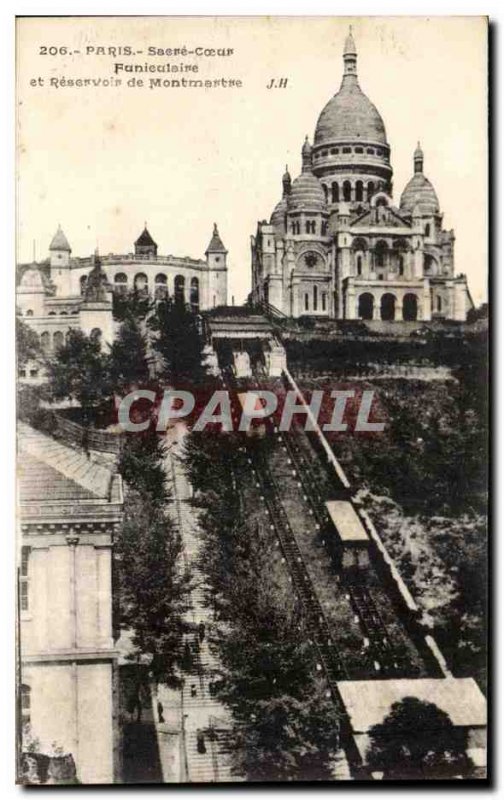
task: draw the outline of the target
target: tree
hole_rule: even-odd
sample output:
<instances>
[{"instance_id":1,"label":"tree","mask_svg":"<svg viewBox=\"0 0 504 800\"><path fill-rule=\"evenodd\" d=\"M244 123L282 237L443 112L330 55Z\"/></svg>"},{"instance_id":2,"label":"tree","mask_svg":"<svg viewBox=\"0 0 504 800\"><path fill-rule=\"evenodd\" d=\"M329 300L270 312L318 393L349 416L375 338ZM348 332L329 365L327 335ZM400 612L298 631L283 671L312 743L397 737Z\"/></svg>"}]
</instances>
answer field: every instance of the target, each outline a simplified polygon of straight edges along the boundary
<instances>
[{"instance_id":1,"label":"tree","mask_svg":"<svg viewBox=\"0 0 504 800\"><path fill-rule=\"evenodd\" d=\"M34 330L24 323L21 318L16 316L16 346L18 367L23 368L29 360L42 359L42 352L38 337Z\"/></svg>"},{"instance_id":2,"label":"tree","mask_svg":"<svg viewBox=\"0 0 504 800\"><path fill-rule=\"evenodd\" d=\"M120 326L117 336L112 345L110 355L110 374L113 387L116 392L124 394L130 391L132 387L145 385L149 379L149 367L147 357L147 340L138 321L132 314L128 313Z\"/></svg>"},{"instance_id":3,"label":"tree","mask_svg":"<svg viewBox=\"0 0 504 800\"><path fill-rule=\"evenodd\" d=\"M207 578L218 624L209 635L210 644L218 651L220 667L215 685L217 697L231 709L234 722L234 758L236 772L251 781L329 779L331 775L331 760L338 743L339 721L337 710L326 694L327 688L318 676L313 651L279 551L267 528L251 521L237 487L241 484L240 473L243 468L242 439L234 433L209 437L193 432L186 440L185 461L191 480L198 491L197 502L202 507L200 565Z\"/></svg>"},{"instance_id":4,"label":"tree","mask_svg":"<svg viewBox=\"0 0 504 800\"><path fill-rule=\"evenodd\" d=\"M88 336L80 330L71 329L68 333L67 342L59 348L53 358L48 363L49 390L53 400L69 399L75 400L81 405L85 424L89 424L89 410L111 397L109 377L109 356L102 352L99 340L92 336Z\"/></svg>"},{"instance_id":5,"label":"tree","mask_svg":"<svg viewBox=\"0 0 504 800\"><path fill-rule=\"evenodd\" d=\"M132 640L134 651L130 658L139 661L143 656L148 658L151 677L155 680L175 687L180 685L177 669L183 659L183 617L188 608L187 599L190 583L188 574L181 566L182 543L178 532L159 506L144 494L130 489L125 500L123 521L116 542L116 551L119 568L120 605L121 625L133 632ZM137 675L142 680L141 669Z\"/></svg>"},{"instance_id":6,"label":"tree","mask_svg":"<svg viewBox=\"0 0 504 800\"><path fill-rule=\"evenodd\" d=\"M367 762L372 770L383 772L385 778L399 779L403 778L414 779L448 778L466 772L471 763L466 755L467 739L466 732L455 727L447 714L432 703L423 701L413 697L407 697L393 704L387 717L380 723L372 727L369 732L370 746L367 756Z\"/></svg>"},{"instance_id":7,"label":"tree","mask_svg":"<svg viewBox=\"0 0 504 800\"><path fill-rule=\"evenodd\" d=\"M157 304L155 314L149 318L148 324L157 335L152 345L160 355L163 361L162 378L176 385L182 382L198 384L204 379L206 372L203 366L203 341L198 326L197 316L190 311L184 304L168 299Z\"/></svg>"},{"instance_id":8,"label":"tree","mask_svg":"<svg viewBox=\"0 0 504 800\"><path fill-rule=\"evenodd\" d=\"M119 456L118 469L124 480L129 486L149 499L154 505L160 505L168 501L168 494L166 488L166 477L163 465L164 451L164 441L156 432L151 428L144 432L127 435L125 444Z\"/></svg>"}]
</instances>

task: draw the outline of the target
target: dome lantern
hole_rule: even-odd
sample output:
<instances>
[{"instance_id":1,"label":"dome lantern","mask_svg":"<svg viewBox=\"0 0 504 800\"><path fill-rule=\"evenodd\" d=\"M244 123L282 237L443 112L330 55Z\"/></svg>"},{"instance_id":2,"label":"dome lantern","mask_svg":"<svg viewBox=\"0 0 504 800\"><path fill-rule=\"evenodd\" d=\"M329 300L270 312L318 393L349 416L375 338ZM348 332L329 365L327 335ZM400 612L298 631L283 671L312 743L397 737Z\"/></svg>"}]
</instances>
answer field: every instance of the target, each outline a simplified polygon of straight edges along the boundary
<instances>
[{"instance_id":1,"label":"dome lantern","mask_svg":"<svg viewBox=\"0 0 504 800\"><path fill-rule=\"evenodd\" d=\"M352 33L352 26L349 27L349 32L346 38L343 52L344 70L344 75L352 75L357 76L357 52Z\"/></svg>"},{"instance_id":2,"label":"dome lantern","mask_svg":"<svg viewBox=\"0 0 504 800\"><path fill-rule=\"evenodd\" d=\"M423 173L423 167L424 155L422 150L420 146L420 142L418 142L417 147L414 152L414 173Z\"/></svg>"}]
</instances>

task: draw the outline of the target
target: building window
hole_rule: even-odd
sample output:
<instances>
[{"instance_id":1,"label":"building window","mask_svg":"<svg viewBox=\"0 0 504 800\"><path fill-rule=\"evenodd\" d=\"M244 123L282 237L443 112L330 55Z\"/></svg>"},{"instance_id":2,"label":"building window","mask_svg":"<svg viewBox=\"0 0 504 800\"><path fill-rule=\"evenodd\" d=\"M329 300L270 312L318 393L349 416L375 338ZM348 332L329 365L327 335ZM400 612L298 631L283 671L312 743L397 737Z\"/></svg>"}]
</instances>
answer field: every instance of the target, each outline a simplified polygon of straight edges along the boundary
<instances>
[{"instance_id":1,"label":"building window","mask_svg":"<svg viewBox=\"0 0 504 800\"><path fill-rule=\"evenodd\" d=\"M50 348L50 334L48 331L44 331L41 335L40 337L40 341L41 347L44 352L48 352Z\"/></svg>"},{"instance_id":2,"label":"building window","mask_svg":"<svg viewBox=\"0 0 504 800\"><path fill-rule=\"evenodd\" d=\"M181 275L176 275L174 283L174 294L175 302L180 304L184 304L185 300L185 277Z\"/></svg>"},{"instance_id":3,"label":"building window","mask_svg":"<svg viewBox=\"0 0 504 800\"><path fill-rule=\"evenodd\" d=\"M374 302L374 297L369 293L365 293L359 296L358 305L358 315L360 319L365 320L373 320Z\"/></svg>"},{"instance_id":4,"label":"building window","mask_svg":"<svg viewBox=\"0 0 504 800\"><path fill-rule=\"evenodd\" d=\"M31 687L26 684L22 684L20 688L21 720L22 727L29 726L31 721Z\"/></svg>"},{"instance_id":5,"label":"building window","mask_svg":"<svg viewBox=\"0 0 504 800\"><path fill-rule=\"evenodd\" d=\"M20 578L19 593L20 591L20 611L25 612L29 610L29 570L30 548L23 545L21 553Z\"/></svg>"},{"instance_id":6,"label":"building window","mask_svg":"<svg viewBox=\"0 0 504 800\"><path fill-rule=\"evenodd\" d=\"M81 295L84 295L85 293L87 281L87 275L82 275L84 276L81 276L79 281L80 285L80 291Z\"/></svg>"},{"instance_id":7,"label":"building window","mask_svg":"<svg viewBox=\"0 0 504 800\"><path fill-rule=\"evenodd\" d=\"M355 149L355 153L359 154L363 154L364 150L363 151L363 147L356 147Z\"/></svg>"},{"instance_id":8,"label":"building window","mask_svg":"<svg viewBox=\"0 0 504 800\"><path fill-rule=\"evenodd\" d=\"M326 185L324 184L322 184L323 191L324 191L325 200L327 203L328 199L328 189Z\"/></svg>"},{"instance_id":9,"label":"building window","mask_svg":"<svg viewBox=\"0 0 504 800\"><path fill-rule=\"evenodd\" d=\"M375 153L374 149L372 148L367 148L366 153L369 155L374 155Z\"/></svg>"},{"instance_id":10,"label":"building window","mask_svg":"<svg viewBox=\"0 0 504 800\"><path fill-rule=\"evenodd\" d=\"M437 311L440 312L442 311L442 300L440 296L437 296L436 300L437 306Z\"/></svg>"},{"instance_id":11,"label":"building window","mask_svg":"<svg viewBox=\"0 0 504 800\"><path fill-rule=\"evenodd\" d=\"M321 296L322 306L322 310L325 311L327 310L327 295L324 291Z\"/></svg>"},{"instance_id":12,"label":"building window","mask_svg":"<svg viewBox=\"0 0 504 800\"><path fill-rule=\"evenodd\" d=\"M351 185L350 181L345 181L343 184L343 199L346 203L351 201Z\"/></svg>"},{"instance_id":13,"label":"building window","mask_svg":"<svg viewBox=\"0 0 504 800\"><path fill-rule=\"evenodd\" d=\"M313 310L317 312L318 306L318 290L317 285L313 286Z\"/></svg>"},{"instance_id":14,"label":"building window","mask_svg":"<svg viewBox=\"0 0 504 800\"><path fill-rule=\"evenodd\" d=\"M304 305L305 311L308 311L309 309L309 297L308 293L305 293L304 298L305 302Z\"/></svg>"},{"instance_id":15,"label":"building window","mask_svg":"<svg viewBox=\"0 0 504 800\"><path fill-rule=\"evenodd\" d=\"M363 182L359 180L356 184L355 191L355 197L356 201L361 202L363 201L364 188L363 187Z\"/></svg>"},{"instance_id":16,"label":"building window","mask_svg":"<svg viewBox=\"0 0 504 800\"><path fill-rule=\"evenodd\" d=\"M331 199L333 203L335 202L339 202L339 186L337 182L333 182L331 186Z\"/></svg>"},{"instance_id":17,"label":"building window","mask_svg":"<svg viewBox=\"0 0 504 800\"><path fill-rule=\"evenodd\" d=\"M358 255L360 256L357 256L357 275L360 276L362 275L362 256Z\"/></svg>"},{"instance_id":18,"label":"building window","mask_svg":"<svg viewBox=\"0 0 504 800\"><path fill-rule=\"evenodd\" d=\"M32 317L33 315L33 310L29 309L26 312L26 316L28 317Z\"/></svg>"},{"instance_id":19,"label":"building window","mask_svg":"<svg viewBox=\"0 0 504 800\"><path fill-rule=\"evenodd\" d=\"M26 377L26 369L24 368L20 368L19 371L19 377L24 378Z\"/></svg>"},{"instance_id":20,"label":"building window","mask_svg":"<svg viewBox=\"0 0 504 800\"><path fill-rule=\"evenodd\" d=\"M134 287L137 292L147 293L148 289L148 279L146 274L142 273L135 274L134 283Z\"/></svg>"},{"instance_id":21,"label":"building window","mask_svg":"<svg viewBox=\"0 0 504 800\"><path fill-rule=\"evenodd\" d=\"M190 292L190 300L191 310L196 314L199 310L199 279L195 277L191 279Z\"/></svg>"},{"instance_id":22,"label":"building window","mask_svg":"<svg viewBox=\"0 0 504 800\"><path fill-rule=\"evenodd\" d=\"M56 331L53 335L53 348L55 351L59 348L63 346L64 341L64 337L62 332L60 331Z\"/></svg>"},{"instance_id":23,"label":"building window","mask_svg":"<svg viewBox=\"0 0 504 800\"><path fill-rule=\"evenodd\" d=\"M399 258L399 275L402 276L404 275L404 258L405 257L401 256Z\"/></svg>"},{"instance_id":24,"label":"building window","mask_svg":"<svg viewBox=\"0 0 504 800\"><path fill-rule=\"evenodd\" d=\"M370 201L375 192L375 186L373 181L369 181L367 185L367 200Z\"/></svg>"},{"instance_id":25,"label":"building window","mask_svg":"<svg viewBox=\"0 0 504 800\"><path fill-rule=\"evenodd\" d=\"M427 223L425 227L425 235L426 237L430 237L431 233L431 227L429 223Z\"/></svg>"},{"instance_id":26,"label":"building window","mask_svg":"<svg viewBox=\"0 0 504 800\"><path fill-rule=\"evenodd\" d=\"M385 267L386 261L386 256L388 248L387 243L383 241L379 241L376 245L375 250L375 265L378 267Z\"/></svg>"},{"instance_id":27,"label":"building window","mask_svg":"<svg viewBox=\"0 0 504 800\"><path fill-rule=\"evenodd\" d=\"M31 369L30 372L30 377L34 378L38 377L38 369Z\"/></svg>"},{"instance_id":28,"label":"building window","mask_svg":"<svg viewBox=\"0 0 504 800\"><path fill-rule=\"evenodd\" d=\"M350 147L343 147L342 149L342 153L347 154L352 152L352 148Z\"/></svg>"}]
</instances>

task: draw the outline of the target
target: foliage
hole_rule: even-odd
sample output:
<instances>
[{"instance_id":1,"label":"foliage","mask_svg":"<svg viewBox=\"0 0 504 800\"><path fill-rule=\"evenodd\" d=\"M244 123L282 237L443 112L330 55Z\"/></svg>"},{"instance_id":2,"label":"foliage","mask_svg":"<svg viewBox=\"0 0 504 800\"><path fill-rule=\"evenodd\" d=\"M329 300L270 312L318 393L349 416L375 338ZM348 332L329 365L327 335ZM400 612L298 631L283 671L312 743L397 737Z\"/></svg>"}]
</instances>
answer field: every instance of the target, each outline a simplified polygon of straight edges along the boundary
<instances>
[{"instance_id":1,"label":"foliage","mask_svg":"<svg viewBox=\"0 0 504 800\"><path fill-rule=\"evenodd\" d=\"M467 735L465 731L454 726L447 714L432 703L422 701L413 697L407 697L393 704L391 710L383 722L372 727L369 732L370 746L367 756L368 765L374 770L383 771L385 778L399 779L403 778L418 779L447 778L462 774L469 768L469 761L466 755Z\"/></svg>"},{"instance_id":2,"label":"foliage","mask_svg":"<svg viewBox=\"0 0 504 800\"><path fill-rule=\"evenodd\" d=\"M177 668L183 657L182 642L183 616L187 609L187 594L189 590L189 577L179 564L182 547L180 536L157 503L135 490L129 490L125 501L124 518L115 544L119 565L119 580L121 599L121 624L133 631L132 643L135 649L132 658L148 657L151 677L155 680L173 686L178 686Z\"/></svg>"},{"instance_id":3,"label":"foliage","mask_svg":"<svg viewBox=\"0 0 504 800\"><path fill-rule=\"evenodd\" d=\"M109 356L102 352L99 340L92 336L88 336L80 330L70 329L66 343L59 348L54 356L48 363L49 392L53 400L68 399L78 401L84 410L91 409L110 396L109 367Z\"/></svg>"},{"instance_id":4,"label":"foliage","mask_svg":"<svg viewBox=\"0 0 504 800\"><path fill-rule=\"evenodd\" d=\"M19 316L16 316L16 341L17 363L19 368L24 367L28 361L39 359L43 356L38 337L34 330L27 325Z\"/></svg>"},{"instance_id":5,"label":"foliage","mask_svg":"<svg viewBox=\"0 0 504 800\"><path fill-rule=\"evenodd\" d=\"M201 525L202 544L200 565L206 576L218 623L210 637L212 645L218 652L220 665L217 695L232 711L234 721L235 767L238 774L245 774L250 781L269 780L304 780L329 778L331 758L338 743L339 721L336 710L317 674L313 648L309 641L279 550L269 532L249 510L237 487L247 485L243 457L239 450L244 441L236 434L209 436L192 433L186 441L186 464L191 481L197 490L196 500L202 508Z\"/></svg>"},{"instance_id":6,"label":"foliage","mask_svg":"<svg viewBox=\"0 0 504 800\"><path fill-rule=\"evenodd\" d=\"M153 305L148 295L135 289L131 289L124 293L114 292L113 297L113 316L116 321L123 322L129 317L139 320L144 320L152 310Z\"/></svg>"},{"instance_id":7,"label":"foliage","mask_svg":"<svg viewBox=\"0 0 504 800\"><path fill-rule=\"evenodd\" d=\"M130 391L132 387L145 385L149 378L149 369L147 357L147 340L139 321L129 312L120 326L116 337L112 345L110 355L110 375L113 387L115 392L122 395Z\"/></svg>"},{"instance_id":8,"label":"foliage","mask_svg":"<svg viewBox=\"0 0 504 800\"><path fill-rule=\"evenodd\" d=\"M154 505L161 505L166 502L168 498L166 486L166 478L163 466L164 448L164 440L151 428L144 432L131 434L126 437L126 442L119 456L118 469L126 483L142 495L148 498Z\"/></svg>"},{"instance_id":9,"label":"foliage","mask_svg":"<svg viewBox=\"0 0 504 800\"><path fill-rule=\"evenodd\" d=\"M201 384L205 376L205 370L203 366L203 338L198 327L198 317L183 304L170 299L157 303L155 313L149 318L148 325L156 335L153 342L153 346L162 359L161 377L165 380L176 385L183 383Z\"/></svg>"}]
</instances>

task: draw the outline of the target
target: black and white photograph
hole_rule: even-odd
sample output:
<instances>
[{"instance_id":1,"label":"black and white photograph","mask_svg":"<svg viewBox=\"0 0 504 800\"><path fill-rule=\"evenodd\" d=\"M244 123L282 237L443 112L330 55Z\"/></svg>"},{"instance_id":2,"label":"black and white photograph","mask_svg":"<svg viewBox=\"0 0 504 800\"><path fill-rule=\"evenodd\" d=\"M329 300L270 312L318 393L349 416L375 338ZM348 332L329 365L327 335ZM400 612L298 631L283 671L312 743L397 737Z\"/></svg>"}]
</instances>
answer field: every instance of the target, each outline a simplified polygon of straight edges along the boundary
<instances>
[{"instance_id":1,"label":"black and white photograph","mask_svg":"<svg viewBox=\"0 0 504 800\"><path fill-rule=\"evenodd\" d=\"M341 786L464 781L483 787L489 779L489 404L489 173L488 18L484 16L309 16L299 16L18 16L16 22L16 446L15 773L19 785L288 785Z\"/></svg>"}]
</instances>

